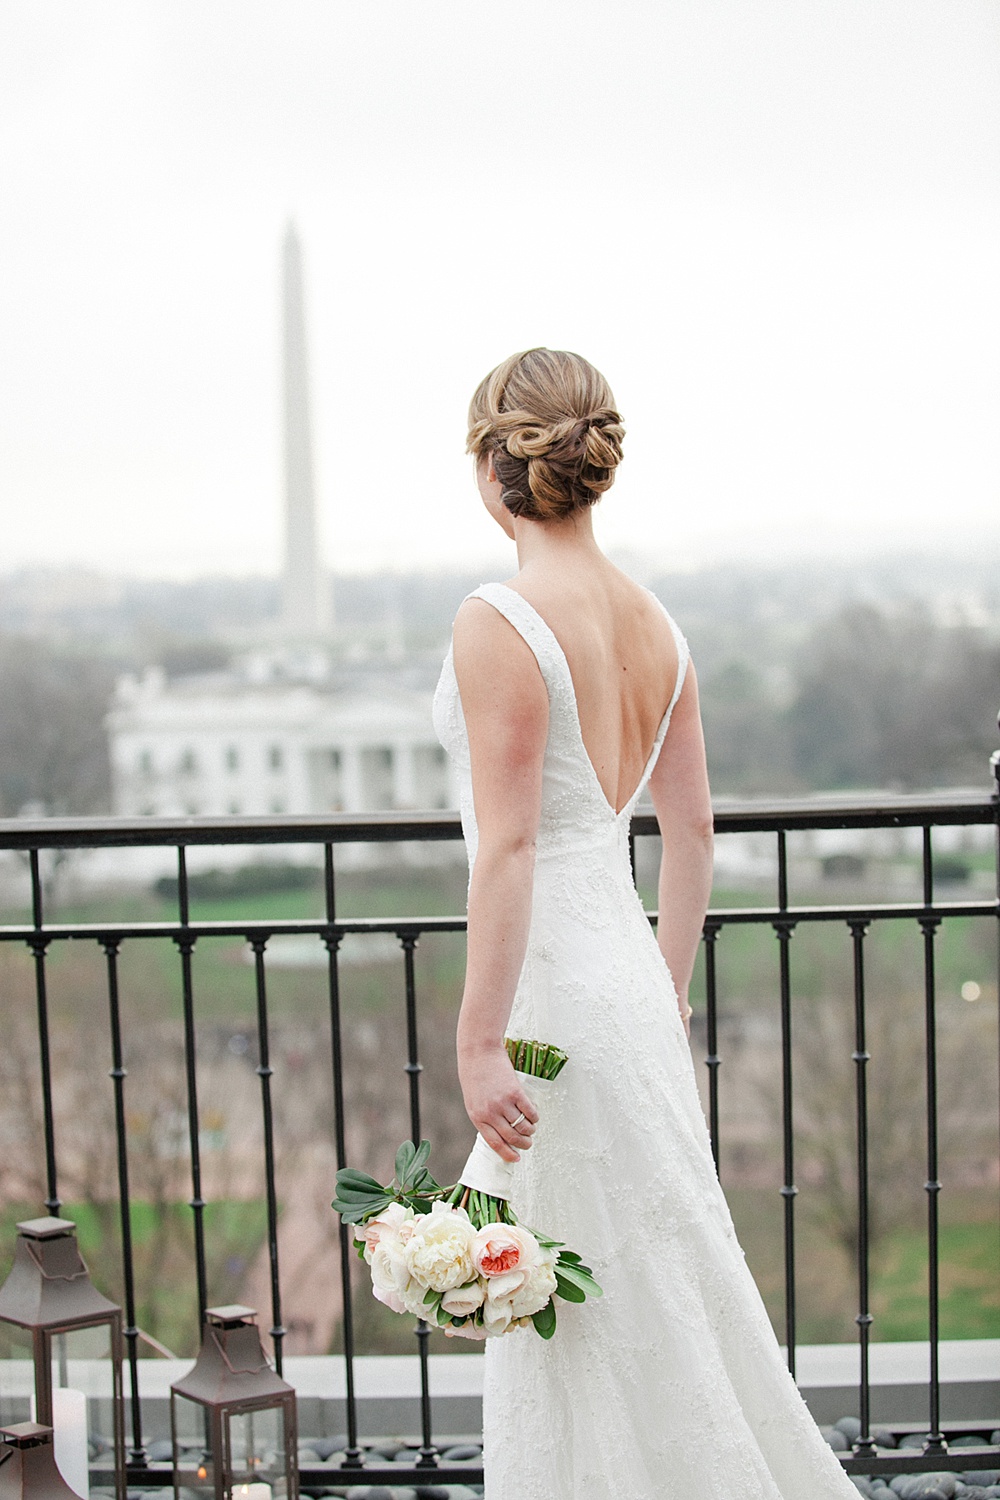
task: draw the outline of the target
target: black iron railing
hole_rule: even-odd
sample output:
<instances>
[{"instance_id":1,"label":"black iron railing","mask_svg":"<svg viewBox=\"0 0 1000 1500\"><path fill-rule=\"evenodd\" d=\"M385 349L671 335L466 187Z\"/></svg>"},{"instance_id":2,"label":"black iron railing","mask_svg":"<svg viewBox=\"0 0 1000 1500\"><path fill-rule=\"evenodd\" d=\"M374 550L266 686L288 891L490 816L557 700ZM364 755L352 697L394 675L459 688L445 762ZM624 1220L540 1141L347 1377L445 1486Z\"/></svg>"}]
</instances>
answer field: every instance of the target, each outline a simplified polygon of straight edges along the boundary
<instances>
[{"instance_id":1,"label":"black iron railing","mask_svg":"<svg viewBox=\"0 0 1000 1500\"><path fill-rule=\"evenodd\" d=\"M848 1471L915 1471L946 1468L947 1441L940 1416L938 1162L935 946L941 924L959 917L998 923L1000 899L939 900L935 891L933 833L945 826L994 825L1000 839L1000 803L996 795L943 794L933 796L779 802L721 807L715 817L717 834L765 833L775 840L777 880L775 904L711 910L704 931L708 1114L717 1161L720 1135L717 945L725 930L748 923L772 928L779 944L785 1305L787 1355L794 1374L796 1345L796 1201L792 1051L794 993L790 940L798 929L816 923L846 926L853 960L855 1100L857 1152L857 1244L860 1436L843 1460ZM346 1165L345 1071L338 949L347 934L391 933L402 947L410 1127L414 1141L421 1138L421 1069L414 951L423 934L464 931L464 917L340 919L337 909L337 852L343 845L458 840L462 835L456 814L383 814L366 816L242 818L9 820L0 823L0 850L23 850L29 860L32 920L0 927L0 940L28 946L33 959L45 1159L46 1209L59 1213L59 1138L53 1101L47 967L52 948L71 943L94 943L105 958L131 1417L130 1482L146 1486L169 1483L169 1472L147 1461L140 1399L126 1098L127 1028L120 999L118 965L123 945L155 941L174 944L181 982L187 1132L198 1309L204 1317L208 1286L198 1091L197 1006L192 957L201 939L225 936L244 938L253 952L270 1287L270 1333L279 1372L284 1342L268 1006L268 943L279 934L315 935L327 946L326 986L332 1042L330 1079L337 1165ZM869 1390L869 1163L866 1028L866 944L875 923L915 923L923 938L929 1344L928 1437L923 1449L873 1456ZM318 919L192 921L187 851L198 846L292 845L315 845L322 851L324 910ZM800 830L921 829L922 897L913 903L794 905L790 899L788 836ZM139 847L170 847L176 851L177 921L67 923L48 919L40 862L44 852ZM482 1466L442 1462L433 1435L426 1326L416 1328L421 1392L421 1429L412 1464L368 1462L359 1436L348 1232L340 1227L347 1435L345 1471L370 1483L481 1482ZM961 1469L1000 1467L999 1451L986 1445L961 1449ZM335 1484L337 1471L326 1466L301 1472L305 1487ZM632 842L658 832L651 814L633 819Z\"/></svg>"}]
</instances>

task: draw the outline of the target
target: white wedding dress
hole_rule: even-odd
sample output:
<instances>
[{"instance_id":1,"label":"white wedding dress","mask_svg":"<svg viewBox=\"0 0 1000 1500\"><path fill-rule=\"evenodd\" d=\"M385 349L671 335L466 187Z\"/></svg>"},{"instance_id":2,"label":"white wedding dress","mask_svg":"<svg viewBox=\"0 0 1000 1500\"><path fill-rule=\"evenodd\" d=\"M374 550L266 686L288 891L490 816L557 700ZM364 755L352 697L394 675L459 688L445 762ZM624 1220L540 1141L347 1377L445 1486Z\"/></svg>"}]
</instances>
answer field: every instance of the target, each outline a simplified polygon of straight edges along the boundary
<instances>
[{"instance_id":1,"label":"white wedding dress","mask_svg":"<svg viewBox=\"0 0 1000 1500\"><path fill-rule=\"evenodd\" d=\"M474 593L507 618L533 651L548 689L550 709L529 943L507 1033L556 1043L570 1059L545 1096L534 1144L517 1165L512 1205L521 1221L567 1243L592 1267L605 1295L580 1305L557 1301L558 1326L551 1342L526 1329L486 1341L484 1452L487 1500L856 1500L857 1492L822 1437L789 1374L739 1244L718 1179L674 987L634 888L627 849L631 814L659 753L686 670L688 646L671 620L680 655L677 685L638 787L617 816L604 794L583 744L570 669L555 636L531 605L507 585L487 584ZM466 733L450 651L435 695L435 728L459 770L463 827L471 866L478 848Z\"/></svg>"}]
</instances>

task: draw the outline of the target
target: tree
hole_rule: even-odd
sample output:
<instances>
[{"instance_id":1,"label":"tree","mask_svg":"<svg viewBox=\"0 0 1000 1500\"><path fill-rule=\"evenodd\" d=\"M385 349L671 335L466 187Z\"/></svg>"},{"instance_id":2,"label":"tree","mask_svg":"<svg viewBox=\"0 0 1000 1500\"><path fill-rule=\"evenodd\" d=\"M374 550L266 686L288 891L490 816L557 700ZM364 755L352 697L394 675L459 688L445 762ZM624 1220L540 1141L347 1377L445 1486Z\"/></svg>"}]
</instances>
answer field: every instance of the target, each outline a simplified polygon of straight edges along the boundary
<instances>
[{"instance_id":1,"label":"tree","mask_svg":"<svg viewBox=\"0 0 1000 1500\"><path fill-rule=\"evenodd\" d=\"M910 788L985 782L990 754L997 744L996 712L1000 705L1000 646L975 629L939 627L924 607L912 605L891 614L872 605L851 605L817 627L800 654L794 696L785 721L793 767L806 785L816 788L863 786Z\"/></svg>"},{"instance_id":2,"label":"tree","mask_svg":"<svg viewBox=\"0 0 1000 1500\"><path fill-rule=\"evenodd\" d=\"M110 700L114 676L113 663L94 656L84 656L24 637L0 635L0 811L9 816L34 803L50 815L107 811L110 798L110 766L103 720Z\"/></svg>"}]
</instances>

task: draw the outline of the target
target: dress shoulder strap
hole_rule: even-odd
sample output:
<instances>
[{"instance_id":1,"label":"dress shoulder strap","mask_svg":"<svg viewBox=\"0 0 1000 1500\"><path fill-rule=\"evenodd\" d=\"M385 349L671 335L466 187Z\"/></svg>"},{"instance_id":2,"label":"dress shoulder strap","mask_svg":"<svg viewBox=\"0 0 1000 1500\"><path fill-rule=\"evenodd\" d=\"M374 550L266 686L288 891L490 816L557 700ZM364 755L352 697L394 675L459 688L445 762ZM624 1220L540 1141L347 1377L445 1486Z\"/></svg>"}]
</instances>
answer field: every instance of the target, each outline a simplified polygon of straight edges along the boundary
<instances>
[{"instance_id":1,"label":"dress shoulder strap","mask_svg":"<svg viewBox=\"0 0 1000 1500\"><path fill-rule=\"evenodd\" d=\"M550 701L561 698L568 688L572 695L572 682L562 649L551 629L529 602L514 590L500 583L486 583L466 597L482 599L496 609L514 628L533 652L549 693Z\"/></svg>"},{"instance_id":2,"label":"dress shoulder strap","mask_svg":"<svg viewBox=\"0 0 1000 1500\"><path fill-rule=\"evenodd\" d=\"M680 629L659 598L652 590L646 589L647 594L652 598L666 619L673 636L678 651L678 669L674 690L667 712L668 719L674 708L681 693L690 659L690 650L686 639Z\"/></svg>"}]
</instances>

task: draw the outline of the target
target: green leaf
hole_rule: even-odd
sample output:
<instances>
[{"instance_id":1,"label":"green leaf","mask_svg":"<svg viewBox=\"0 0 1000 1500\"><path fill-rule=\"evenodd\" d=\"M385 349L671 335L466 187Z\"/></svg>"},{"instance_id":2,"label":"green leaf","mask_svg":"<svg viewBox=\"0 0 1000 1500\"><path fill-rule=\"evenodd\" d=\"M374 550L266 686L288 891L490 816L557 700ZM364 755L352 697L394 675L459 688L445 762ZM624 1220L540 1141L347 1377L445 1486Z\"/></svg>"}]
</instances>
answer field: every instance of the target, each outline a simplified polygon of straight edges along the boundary
<instances>
[{"instance_id":1,"label":"green leaf","mask_svg":"<svg viewBox=\"0 0 1000 1500\"><path fill-rule=\"evenodd\" d=\"M332 1208L341 1215L346 1223L355 1223L373 1217L384 1210L393 1200L380 1189L378 1196L369 1194L354 1196L339 1196L332 1200Z\"/></svg>"},{"instance_id":2,"label":"green leaf","mask_svg":"<svg viewBox=\"0 0 1000 1500\"><path fill-rule=\"evenodd\" d=\"M411 1179L410 1185L413 1190L426 1194L434 1193L438 1194L444 1191L424 1166Z\"/></svg>"},{"instance_id":3,"label":"green leaf","mask_svg":"<svg viewBox=\"0 0 1000 1500\"><path fill-rule=\"evenodd\" d=\"M575 1266L563 1267L557 1263L556 1270L557 1281L574 1287L582 1293L582 1297L574 1298L561 1291L561 1295L567 1296L568 1300L583 1300L587 1295L594 1296L601 1296L603 1292L590 1273L583 1268Z\"/></svg>"},{"instance_id":4,"label":"green leaf","mask_svg":"<svg viewBox=\"0 0 1000 1500\"><path fill-rule=\"evenodd\" d=\"M411 1208L416 1212L421 1214L430 1212L434 1201L436 1201L436 1195L427 1196L421 1193L407 1191L399 1194L394 1201L400 1201L405 1205Z\"/></svg>"},{"instance_id":5,"label":"green leaf","mask_svg":"<svg viewBox=\"0 0 1000 1500\"><path fill-rule=\"evenodd\" d=\"M404 1141L398 1149L395 1159L395 1177L401 1187L406 1180L417 1150L411 1141Z\"/></svg>"},{"instance_id":6,"label":"green leaf","mask_svg":"<svg viewBox=\"0 0 1000 1500\"><path fill-rule=\"evenodd\" d=\"M336 1209L341 1215L342 1220L345 1224L352 1225L363 1221L365 1217L361 1210L356 1208L351 1209L345 1207ZM336 1208L336 1202L333 1206Z\"/></svg>"},{"instance_id":7,"label":"green leaf","mask_svg":"<svg viewBox=\"0 0 1000 1500\"><path fill-rule=\"evenodd\" d=\"M586 1299L586 1291L574 1283L557 1274L557 1294L566 1300L575 1303L583 1303Z\"/></svg>"},{"instance_id":8,"label":"green leaf","mask_svg":"<svg viewBox=\"0 0 1000 1500\"><path fill-rule=\"evenodd\" d=\"M336 1180L338 1187L350 1186L367 1189L373 1191L385 1191L384 1187L369 1175L352 1168L343 1168L336 1173Z\"/></svg>"},{"instance_id":9,"label":"green leaf","mask_svg":"<svg viewBox=\"0 0 1000 1500\"><path fill-rule=\"evenodd\" d=\"M543 1339L550 1339L554 1334L556 1327L556 1310L551 1298L546 1305L532 1316L532 1321L535 1329Z\"/></svg>"},{"instance_id":10,"label":"green leaf","mask_svg":"<svg viewBox=\"0 0 1000 1500\"><path fill-rule=\"evenodd\" d=\"M362 1205L380 1205L379 1211L393 1201L392 1197L381 1190L375 1193L348 1190L339 1192L332 1205L336 1206L341 1203L354 1207Z\"/></svg>"},{"instance_id":11,"label":"green leaf","mask_svg":"<svg viewBox=\"0 0 1000 1500\"><path fill-rule=\"evenodd\" d=\"M549 1249L561 1249L564 1243L556 1241L534 1229L529 1229L541 1247Z\"/></svg>"}]
</instances>

